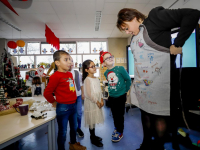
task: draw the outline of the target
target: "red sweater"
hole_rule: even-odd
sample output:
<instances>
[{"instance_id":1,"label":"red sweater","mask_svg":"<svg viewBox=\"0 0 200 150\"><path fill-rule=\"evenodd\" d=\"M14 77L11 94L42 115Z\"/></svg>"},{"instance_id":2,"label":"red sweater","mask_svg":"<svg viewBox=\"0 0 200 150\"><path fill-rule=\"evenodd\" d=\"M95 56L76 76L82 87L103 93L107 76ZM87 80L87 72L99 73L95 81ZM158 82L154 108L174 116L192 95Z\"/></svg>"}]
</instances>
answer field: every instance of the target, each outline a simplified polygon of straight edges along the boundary
<instances>
[{"instance_id":1,"label":"red sweater","mask_svg":"<svg viewBox=\"0 0 200 150\"><path fill-rule=\"evenodd\" d=\"M57 71L51 76L50 77L49 82L44 92L44 96L48 102L53 103L55 101L59 102L57 103L67 104L71 104L75 103L77 98L76 93L75 85L74 84L73 77L72 73L68 72L66 72L66 73ZM56 99L54 97L52 93L54 92Z\"/></svg>"}]
</instances>

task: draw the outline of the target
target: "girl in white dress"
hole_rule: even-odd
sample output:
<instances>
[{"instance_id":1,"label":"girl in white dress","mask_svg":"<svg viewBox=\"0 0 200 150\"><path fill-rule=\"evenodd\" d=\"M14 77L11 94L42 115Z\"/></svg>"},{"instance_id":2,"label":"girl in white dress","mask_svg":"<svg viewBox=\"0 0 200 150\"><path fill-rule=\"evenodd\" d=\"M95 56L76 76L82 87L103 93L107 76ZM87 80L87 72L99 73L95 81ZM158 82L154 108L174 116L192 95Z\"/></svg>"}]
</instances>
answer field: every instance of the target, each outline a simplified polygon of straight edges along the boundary
<instances>
[{"instance_id":1,"label":"girl in white dress","mask_svg":"<svg viewBox=\"0 0 200 150\"><path fill-rule=\"evenodd\" d=\"M85 126L89 127L91 143L99 147L102 147L103 145L101 141L103 139L95 135L95 124L102 123L104 123L104 118L102 108L104 104L99 79L94 76L95 72L96 74L96 68L94 62L91 60L87 60L83 62L82 67L83 74L82 78L84 86L84 97L85 95L84 104L84 110Z\"/></svg>"}]
</instances>

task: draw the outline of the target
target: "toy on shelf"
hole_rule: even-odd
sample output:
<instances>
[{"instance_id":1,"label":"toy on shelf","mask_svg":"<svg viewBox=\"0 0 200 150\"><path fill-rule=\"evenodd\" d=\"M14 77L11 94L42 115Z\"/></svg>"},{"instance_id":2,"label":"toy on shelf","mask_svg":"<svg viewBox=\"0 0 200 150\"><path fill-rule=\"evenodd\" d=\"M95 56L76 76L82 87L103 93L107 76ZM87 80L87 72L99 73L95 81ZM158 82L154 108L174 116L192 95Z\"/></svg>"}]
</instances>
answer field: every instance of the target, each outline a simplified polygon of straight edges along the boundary
<instances>
[{"instance_id":1,"label":"toy on shelf","mask_svg":"<svg viewBox=\"0 0 200 150\"><path fill-rule=\"evenodd\" d=\"M44 67L43 66L39 66L41 67L37 68L37 71L35 73L36 76L43 77L47 75L44 73Z\"/></svg>"}]
</instances>

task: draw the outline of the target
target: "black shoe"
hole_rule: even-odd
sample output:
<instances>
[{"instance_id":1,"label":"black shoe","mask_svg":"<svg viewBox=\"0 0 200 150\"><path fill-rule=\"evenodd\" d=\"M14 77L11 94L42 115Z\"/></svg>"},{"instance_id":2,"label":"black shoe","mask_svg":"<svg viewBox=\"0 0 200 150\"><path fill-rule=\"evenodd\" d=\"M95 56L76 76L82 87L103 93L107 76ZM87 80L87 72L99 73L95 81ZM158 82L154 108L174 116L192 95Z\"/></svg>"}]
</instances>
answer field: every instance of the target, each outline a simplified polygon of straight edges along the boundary
<instances>
[{"instance_id":1,"label":"black shoe","mask_svg":"<svg viewBox=\"0 0 200 150\"><path fill-rule=\"evenodd\" d=\"M96 136L93 137L91 136L90 135L91 143L98 147L103 147L103 144L98 140L97 140Z\"/></svg>"},{"instance_id":2,"label":"black shoe","mask_svg":"<svg viewBox=\"0 0 200 150\"><path fill-rule=\"evenodd\" d=\"M77 131L78 136L80 137L84 137L84 134L81 129L78 128Z\"/></svg>"},{"instance_id":3,"label":"black shoe","mask_svg":"<svg viewBox=\"0 0 200 150\"><path fill-rule=\"evenodd\" d=\"M136 149L137 150L151 150L148 145L146 145L140 144L140 148Z\"/></svg>"},{"instance_id":4,"label":"black shoe","mask_svg":"<svg viewBox=\"0 0 200 150\"><path fill-rule=\"evenodd\" d=\"M102 138L97 136L95 136L96 140L98 141L102 141Z\"/></svg>"}]
</instances>

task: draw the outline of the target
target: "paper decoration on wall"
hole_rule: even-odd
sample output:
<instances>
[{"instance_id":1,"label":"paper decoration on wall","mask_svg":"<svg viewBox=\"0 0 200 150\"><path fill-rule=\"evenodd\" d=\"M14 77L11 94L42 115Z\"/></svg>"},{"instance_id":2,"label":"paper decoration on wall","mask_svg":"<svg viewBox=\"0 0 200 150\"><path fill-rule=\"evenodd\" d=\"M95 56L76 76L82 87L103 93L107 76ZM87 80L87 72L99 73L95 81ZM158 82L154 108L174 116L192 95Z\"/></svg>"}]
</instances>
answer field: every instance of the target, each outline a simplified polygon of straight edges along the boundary
<instances>
[{"instance_id":1,"label":"paper decoration on wall","mask_svg":"<svg viewBox=\"0 0 200 150\"><path fill-rule=\"evenodd\" d=\"M95 54L98 50L96 48L95 47L93 51L94 51Z\"/></svg>"},{"instance_id":2,"label":"paper decoration on wall","mask_svg":"<svg viewBox=\"0 0 200 150\"><path fill-rule=\"evenodd\" d=\"M8 47L12 49L16 49L17 47L17 46L16 42L13 41L9 41L7 44Z\"/></svg>"},{"instance_id":3,"label":"paper decoration on wall","mask_svg":"<svg viewBox=\"0 0 200 150\"><path fill-rule=\"evenodd\" d=\"M0 2L1 2L6 6L12 11L19 16L17 12L16 12L8 1L9 0L0 0Z\"/></svg>"},{"instance_id":4,"label":"paper decoration on wall","mask_svg":"<svg viewBox=\"0 0 200 150\"><path fill-rule=\"evenodd\" d=\"M46 26L45 33L46 38L46 42L50 44L58 50L59 50L60 46L59 37L58 39L55 35L47 25L44 26Z\"/></svg>"},{"instance_id":5,"label":"paper decoration on wall","mask_svg":"<svg viewBox=\"0 0 200 150\"><path fill-rule=\"evenodd\" d=\"M47 75L44 73L44 67L43 66L39 66L41 67L37 68L37 71L35 73L36 76L43 77Z\"/></svg>"},{"instance_id":6,"label":"paper decoration on wall","mask_svg":"<svg viewBox=\"0 0 200 150\"><path fill-rule=\"evenodd\" d=\"M47 52L46 48L45 48L41 51L45 54L47 53Z\"/></svg>"},{"instance_id":7,"label":"paper decoration on wall","mask_svg":"<svg viewBox=\"0 0 200 150\"><path fill-rule=\"evenodd\" d=\"M24 51L22 47L19 49L19 52L22 54Z\"/></svg>"},{"instance_id":8,"label":"paper decoration on wall","mask_svg":"<svg viewBox=\"0 0 200 150\"><path fill-rule=\"evenodd\" d=\"M13 53L17 54L17 49L15 49L14 48Z\"/></svg>"},{"instance_id":9,"label":"paper decoration on wall","mask_svg":"<svg viewBox=\"0 0 200 150\"><path fill-rule=\"evenodd\" d=\"M52 54L56 51L52 48L51 47L50 51Z\"/></svg>"},{"instance_id":10,"label":"paper decoration on wall","mask_svg":"<svg viewBox=\"0 0 200 150\"><path fill-rule=\"evenodd\" d=\"M17 43L17 46L22 47L26 46L25 45L25 42L23 40L19 40L15 43Z\"/></svg>"},{"instance_id":11,"label":"paper decoration on wall","mask_svg":"<svg viewBox=\"0 0 200 150\"><path fill-rule=\"evenodd\" d=\"M68 51L70 53L74 52L73 51L71 47Z\"/></svg>"}]
</instances>

